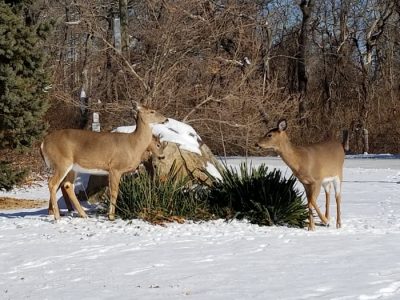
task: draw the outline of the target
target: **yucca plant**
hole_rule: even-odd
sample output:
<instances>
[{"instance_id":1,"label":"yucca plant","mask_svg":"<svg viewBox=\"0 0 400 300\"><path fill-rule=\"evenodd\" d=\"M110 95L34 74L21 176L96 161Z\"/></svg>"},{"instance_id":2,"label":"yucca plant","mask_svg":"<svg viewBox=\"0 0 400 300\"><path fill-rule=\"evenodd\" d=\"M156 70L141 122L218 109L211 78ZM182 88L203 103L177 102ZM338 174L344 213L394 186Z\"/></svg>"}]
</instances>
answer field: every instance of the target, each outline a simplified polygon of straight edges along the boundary
<instances>
[{"instance_id":1,"label":"yucca plant","mask_svg":"<svg viewBox=\"0 0 400 300\"><path fill-rule=\"evenodd\" d=\"M161 224L168 221L198 220L209 219L211 215L207 206L207 202L197 197L196 188L189 188L189 184L190 178L183 178L178 175L178 170L173 166L167 176L162 178L157 174L150 176L146 171L137 175L127 175L122 178L120 185L120 189L116 212L121 218L126 219L139 218L157 224Z\"/></svg>"},{"instance_id":2,"label":"yucca plant","mask_svg":"<svg viewBox=\"0 0 400 300\"><path fill-rule=\"evenodd\" d=\"M252 223L263 225L283 225L295 227L304 227L308 216L307 206L303 203L301 193L294 187L296 180L293 176L287 179L282 175L280 170L273 169L270 173L264 163L257 168L249 168L247 163L242 163L239 168L239 173L231 167L225 166L225 170L222 171L222 180L215 180L209 192L208 197L211 211L219 217L230 219L235 218L242 219L246 218Z\"/></svg>"}]
</instances>

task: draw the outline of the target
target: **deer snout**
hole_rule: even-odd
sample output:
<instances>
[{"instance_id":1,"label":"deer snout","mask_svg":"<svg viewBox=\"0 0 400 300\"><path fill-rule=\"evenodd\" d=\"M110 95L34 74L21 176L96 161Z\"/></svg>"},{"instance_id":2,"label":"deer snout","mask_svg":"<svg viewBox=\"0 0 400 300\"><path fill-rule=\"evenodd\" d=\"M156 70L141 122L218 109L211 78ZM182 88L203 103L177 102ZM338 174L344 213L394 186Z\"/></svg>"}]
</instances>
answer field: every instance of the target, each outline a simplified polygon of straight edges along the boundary
<instances>
[{"instance_id":1,"label":"deer snout","mask_svg":"<svg viewBox=\"0 0 400 300\"><path fill-rule=\"evenodd\" d=\"M165 155L160 155L159 154L158 159L162 160L165 159Z\"/></svg>"},{"instance_id":2,"label":"deer snout","mask_svg":"<svg viewBox=\"0 0 400 300\"><path fill-rule=\"evenodd\" d=\"M256 149L257 148L260 149L261 147L258 143L257 141L255 144Z\"/></svg>"}]
</instances>

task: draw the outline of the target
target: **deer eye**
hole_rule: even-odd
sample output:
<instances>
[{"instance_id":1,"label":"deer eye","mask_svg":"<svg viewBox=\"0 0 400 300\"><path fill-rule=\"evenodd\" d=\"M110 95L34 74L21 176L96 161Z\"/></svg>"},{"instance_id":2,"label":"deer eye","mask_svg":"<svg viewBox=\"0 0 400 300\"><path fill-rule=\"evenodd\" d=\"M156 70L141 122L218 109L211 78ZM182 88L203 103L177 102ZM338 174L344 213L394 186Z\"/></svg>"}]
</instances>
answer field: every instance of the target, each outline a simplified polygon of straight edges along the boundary
<instances>
[{"instance_id":1,"label":"deer eye","mask_svg":"<svg viewBox=\"0 0 400 300\"><path fill-rule=\"evenodd\" d=\"M271 138L272 136L272 134L270 133L266 135L268 136L266 137Z\"/></svg>"}]
</instances>

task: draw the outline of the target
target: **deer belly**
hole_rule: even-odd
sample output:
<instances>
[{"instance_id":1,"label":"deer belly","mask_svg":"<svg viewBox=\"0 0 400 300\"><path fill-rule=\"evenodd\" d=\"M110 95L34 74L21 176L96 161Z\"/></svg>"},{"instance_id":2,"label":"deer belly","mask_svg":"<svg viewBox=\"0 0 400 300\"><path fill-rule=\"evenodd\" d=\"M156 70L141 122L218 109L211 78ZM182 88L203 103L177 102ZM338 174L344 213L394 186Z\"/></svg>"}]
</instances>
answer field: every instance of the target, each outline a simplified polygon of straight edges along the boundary
<instances>
[{"instance_id":1,"label":"deer belly","mask_svg":"<svg viewBox=\"0 0 400 300\"><path fill-rule=\"evenodd\" d=\"M82 173L96 175L107 175L109 174L108 171L107 171L100 169L91 169L85 168L81 166L80 165L75 163L72 168L72 170L78 173Z\"/></svg>"},{"instance_id":2,"label":"deer belly","mask_svg":"<svg viewBox=\"0 0 400 300\"><path fill-rule=\"evenodd\" d=\"M339 176L334 176L332 177L327 177L322 180L322 185L325 191L329 191L330 189L330 183L331 185L332 183L335 190L335 194L340 193L340 180Z\"/></svg>"}]
</instances>

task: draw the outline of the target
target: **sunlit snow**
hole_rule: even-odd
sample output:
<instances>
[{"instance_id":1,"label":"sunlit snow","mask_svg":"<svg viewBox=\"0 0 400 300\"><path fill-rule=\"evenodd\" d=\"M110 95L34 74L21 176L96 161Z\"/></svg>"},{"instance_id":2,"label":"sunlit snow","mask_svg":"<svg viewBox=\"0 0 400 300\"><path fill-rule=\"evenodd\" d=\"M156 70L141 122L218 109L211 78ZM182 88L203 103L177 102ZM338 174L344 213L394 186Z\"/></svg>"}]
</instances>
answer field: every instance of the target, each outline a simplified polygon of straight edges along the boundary
<instances>
[{"instance_id":1,"label":"sunlit snow","mask_svg":"<svg viewBox=\"0 0 400 300\"><path fill-rule=\"evenodd\" d=\"M317 227L315 232L285 227L262 227L242 221L227 222L223 220L181 224L171 223L164 227L151 225L139 220L110 222L104 217L91 214L87 220L76 217L63 217L57 224L47 213L46 207L39 209L0 211L0 299L7 299L161 299L348 299L400 299L400 159L362 159L354 158L345 160L342 209L342 230L335 229L335 201L331 201L331 227ZM38 199L48 199L47 183L42 181L28 187L0 194L18 198ZM254 167L264 162L271 168L279 168L289 177L291 172L280 159L248 158ZM236 168L245 158L229 158L227 164ZM324 210L324 196L321 191L318 204Z\"/></svg>"},{"instance_id":2,"label":"sunlit snow","mask_svg":"<svg viewBox=\"0 0 400 300\"><path fill-rule=\"evenodd\" d=\"M191 126L179 121L169 118L167 123L161 124L151 124L153 134L156 136L160 136L160 140L163 141L172 142L178 144L180 149L186 150L201 155L200 147L201 139L196 132ZM117 128L112 132L117 132L130 133L135 130L136 126L122 126Z\"/></svg>"}]
</instances>

